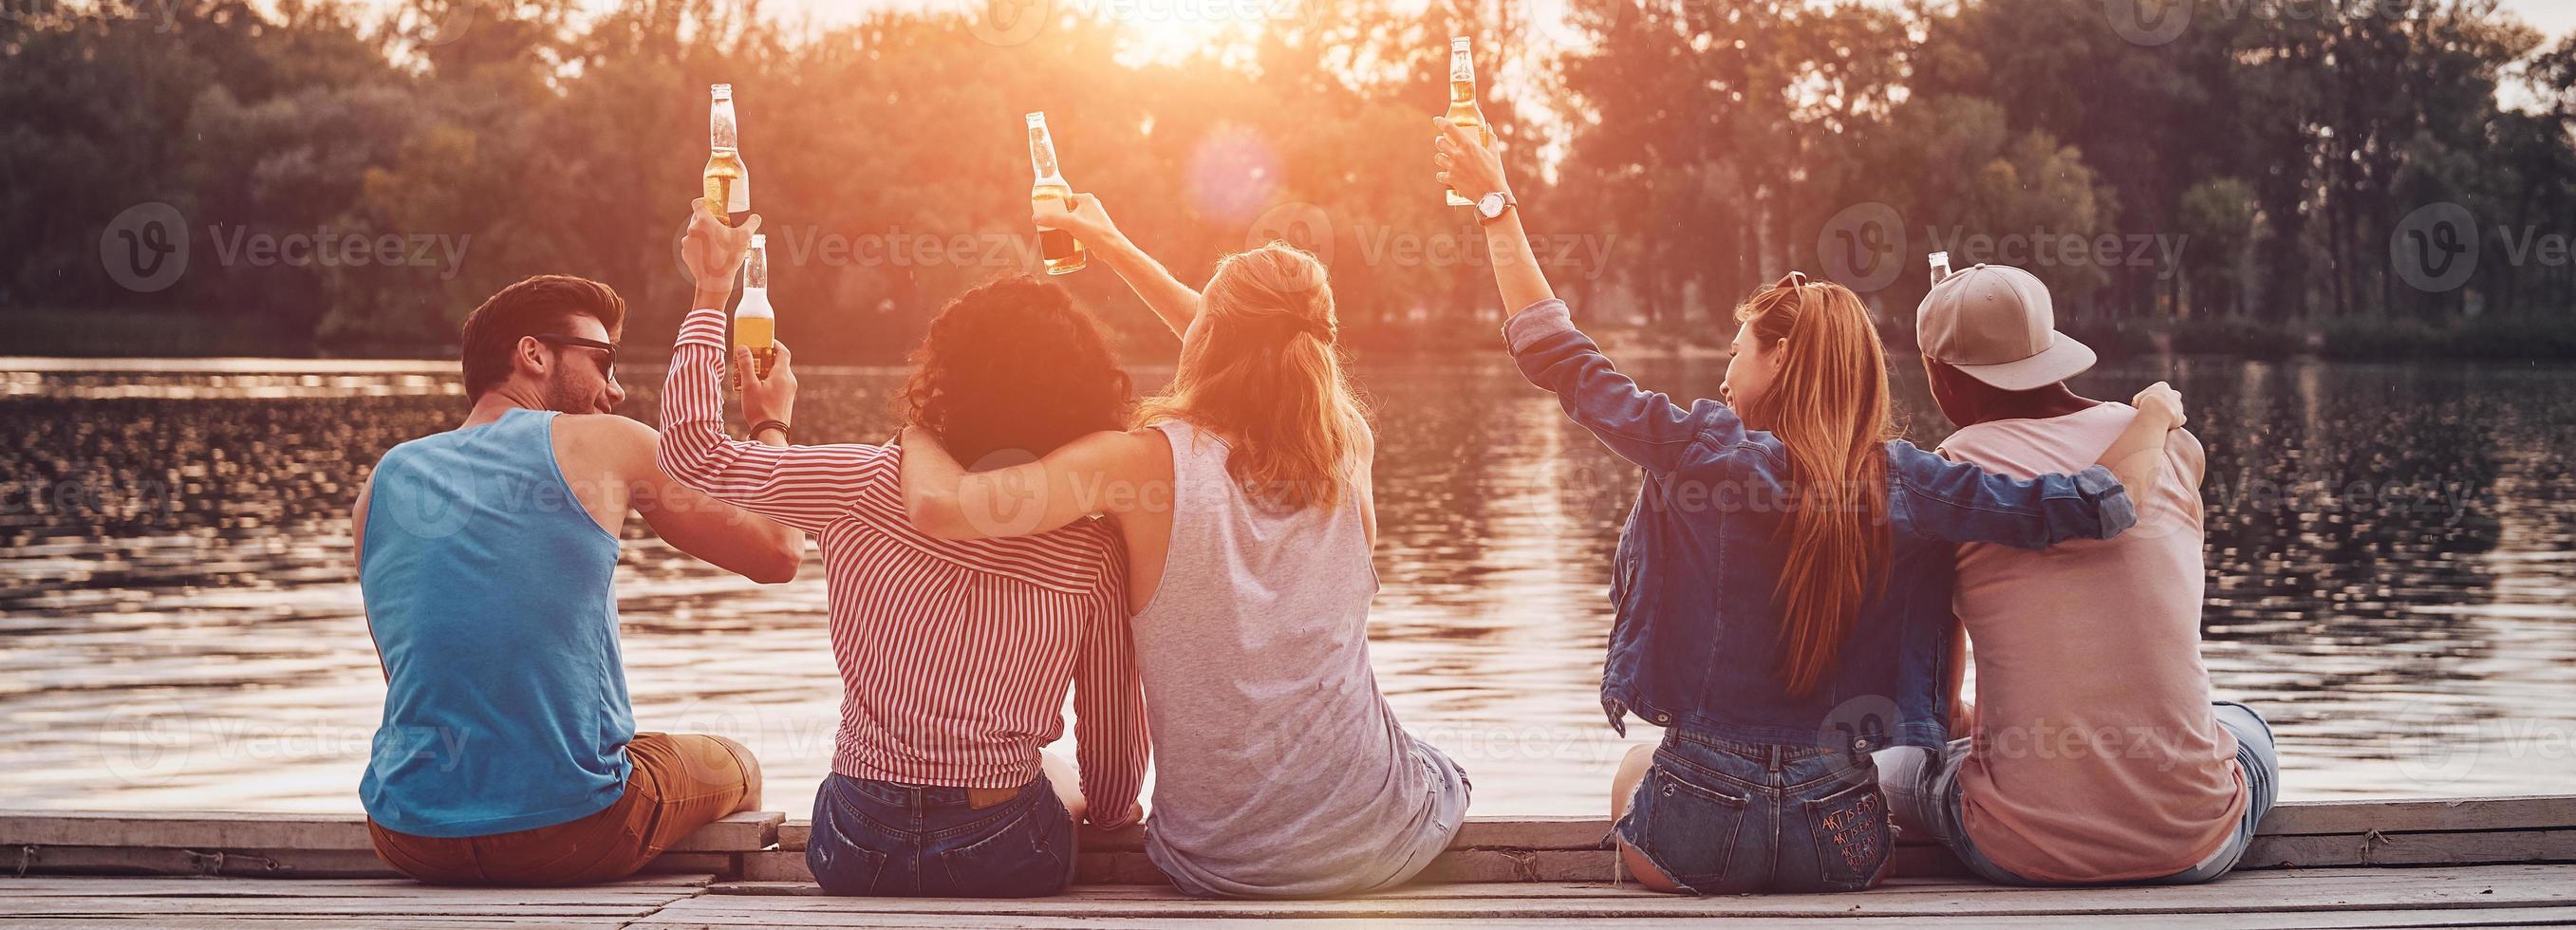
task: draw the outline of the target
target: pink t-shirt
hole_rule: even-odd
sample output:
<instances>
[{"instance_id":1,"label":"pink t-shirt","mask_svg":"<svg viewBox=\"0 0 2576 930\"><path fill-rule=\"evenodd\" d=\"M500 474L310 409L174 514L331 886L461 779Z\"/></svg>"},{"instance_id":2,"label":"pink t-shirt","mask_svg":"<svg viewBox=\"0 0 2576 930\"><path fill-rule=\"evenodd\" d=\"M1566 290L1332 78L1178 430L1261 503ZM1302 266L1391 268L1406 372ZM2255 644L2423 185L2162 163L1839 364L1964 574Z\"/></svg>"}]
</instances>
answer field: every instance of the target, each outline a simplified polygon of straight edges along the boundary
<instances>
[{"instance_id":1,"label":"pink t-shirt","mask_svg":"<svg viewBox=\"0 0 2576 930\"><path fill-rule=\"evenodd\" d=\"M1971 638L1975 672L1976 748L1960 772L1965 829L1979 851L2004 869L2029 879L2064 882L2121 881L2165 876L2197 865L2224 844L2247 804L2234 739L2213 717L2208 676L2199 656L2204 534L2199 487L2206 462L2197 438L2176 430L2164 448L2168 471L2153 499L2135 499L2139 524L2112 540L2073 540L2039 553L1986 543L1961 546L1954 606ZM1945 456L2023 477L2081 470L2108 449L2136 413L2126 404L2108 403L2054 418L1995 421L1962 428L1940 447Z\"/></svg>"}]
</instances>

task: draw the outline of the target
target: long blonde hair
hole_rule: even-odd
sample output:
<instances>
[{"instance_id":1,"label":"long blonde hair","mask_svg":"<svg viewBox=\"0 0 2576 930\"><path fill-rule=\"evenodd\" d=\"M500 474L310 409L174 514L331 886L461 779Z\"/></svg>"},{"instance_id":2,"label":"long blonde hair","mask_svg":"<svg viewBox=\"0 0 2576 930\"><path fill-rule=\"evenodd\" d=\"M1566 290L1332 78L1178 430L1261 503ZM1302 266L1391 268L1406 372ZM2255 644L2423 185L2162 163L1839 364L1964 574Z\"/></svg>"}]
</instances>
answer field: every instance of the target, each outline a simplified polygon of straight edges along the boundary
<instances>
[{"instance_id":1,"label":"long blonde hair","mask_svg":"<svg viewBox=\"0 0 2576 930\"><path fill-rule=\"evenodd\" d=\"M1887 520L1887 441L1895 437L1883 346L1860 298L1844 286L1794 275L1740 303L1735 318L1751 326L1759 343L1784 354L1769 387L1744 414L1748 420L1766 425L1787 451L1796 504L1784 515L1786 561L1773 595L1782 615L1780 672L1791 693L1808 694L1835 666L1865 601L1883 580L1891 544Z\"/></svg>"},{"instance_id":2,"label":"long blonde hair","mask_svg":"<svg viewBox=\"0 0 2576 930\"><path fill-rule=\"evenodd\" d=\"M1329 507L1357 480L1362 433L1367 429L1364 406L1348 382L1337 348L1334 303L1324 266L1311 255L1280 241L1222 258L1208 284L1172 381L1161 393L1140 402L1134 419L1138 426L1175 418L1217 435L1230 445L1227 467L1232 478L1256 499L1288 508Z\"/></svg>"}]
</instances>

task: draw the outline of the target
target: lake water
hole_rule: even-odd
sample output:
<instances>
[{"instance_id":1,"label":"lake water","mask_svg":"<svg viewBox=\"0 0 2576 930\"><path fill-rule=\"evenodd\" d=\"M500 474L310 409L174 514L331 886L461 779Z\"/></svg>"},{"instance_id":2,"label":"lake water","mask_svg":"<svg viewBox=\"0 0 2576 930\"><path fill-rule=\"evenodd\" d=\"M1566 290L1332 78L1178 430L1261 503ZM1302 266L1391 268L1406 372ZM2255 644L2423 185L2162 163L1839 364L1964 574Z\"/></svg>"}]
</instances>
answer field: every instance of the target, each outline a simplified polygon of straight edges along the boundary
<instances>
[{"instance_id":1,"label":"lake water","mask_svg":"<svg viewBox=\"0 0 2576 930\"><path fill-rule=\"evenodd\" d=\"M383 693L350 562L347 507L368 466L393 443L453 426L465 407L450 365L235 360L217 363L0 361L0 771L0 808L350 810ZM2455 364L2361 365L2169 359L2107 367L2080 380L2087 393L2123 398L2151 377L2174 379L2209 450L2209 584L2204 653L2219 695L2254 703L2278 728L2290 798L2576 792L2576 432L2576 368ZM1611 769L1626 744L1655 738L1641 725L1623 742L1603 724L1595 692L1608 625L1607 560L1637 480L1496 357L1471 361L1373 360L1360 369L1378 407L1380 541L1373 649L1381 682L1402 720L1474 771L1479 814L1598 813ZM767 765L770 808L800 811L827 765L838 704L818 562L787 586L759 587L699 565L652 539L632 520L618 580L626 659L641 727L729 733L752 745ZM804 372L801 437L870 440L887 432L890 369ZM1714 392L1724 360L1660 358L1627 365L1649 386L1688 396ZM1929 443L1945 432L1910 362L1896 367L1914 438ZM650 419L659 371L637 368L628 412Z\"/></svg>"}]
</instances>

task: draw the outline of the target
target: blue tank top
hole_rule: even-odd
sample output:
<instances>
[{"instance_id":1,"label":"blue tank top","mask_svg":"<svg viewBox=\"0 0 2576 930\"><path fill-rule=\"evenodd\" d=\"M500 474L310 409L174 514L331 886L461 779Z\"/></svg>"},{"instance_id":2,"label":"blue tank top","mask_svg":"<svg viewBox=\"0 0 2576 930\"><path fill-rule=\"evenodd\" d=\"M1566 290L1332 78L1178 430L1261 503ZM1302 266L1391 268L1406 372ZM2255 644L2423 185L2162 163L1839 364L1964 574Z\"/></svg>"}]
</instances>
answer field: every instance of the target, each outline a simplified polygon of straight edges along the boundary
<instances>
[{"instance_id":1,"label":"blue tank top","mask_svg":"<svg viewBox=\"0 0 2576 930\"><path fill-rule=\"evenodd\" d=\"M567 484L552 453L553 412L519 409L489 423L415 439L387 451L375 471L364 525L360 579L368 622L388 678L384 713L359 791L368 816L389 830L426 837L480 836L556 825L604 810L621 796L631 768L624 749L635 731L618 641L618 617L611 583L620 543L591 517Z\"/></svg>"}]
</instances>

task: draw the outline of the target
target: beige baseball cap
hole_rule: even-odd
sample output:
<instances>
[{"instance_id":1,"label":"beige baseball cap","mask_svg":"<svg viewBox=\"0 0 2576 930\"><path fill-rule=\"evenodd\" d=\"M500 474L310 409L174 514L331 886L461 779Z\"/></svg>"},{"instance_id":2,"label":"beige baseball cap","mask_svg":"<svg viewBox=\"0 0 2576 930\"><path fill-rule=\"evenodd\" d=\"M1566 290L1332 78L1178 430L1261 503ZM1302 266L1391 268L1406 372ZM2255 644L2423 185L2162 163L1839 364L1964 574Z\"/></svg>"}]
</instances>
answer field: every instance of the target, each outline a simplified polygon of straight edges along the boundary
<instances>
[{"instance_id":1,"label":"beige baseball cap","mask_svg":"<svg viewBox=\"0 0 2576 930\"><path fill-rule=\"evenodd\" d=\"M1994 387L2010 391L2028 390L2065 380L2090 368L2096 361L2094 350L2054 330L2052 301L2042 281L2023 269L1982 263L1953 274L1935 284L1917 309L1916 334L1921 353Z\"/></svg>"}]
</instances>

